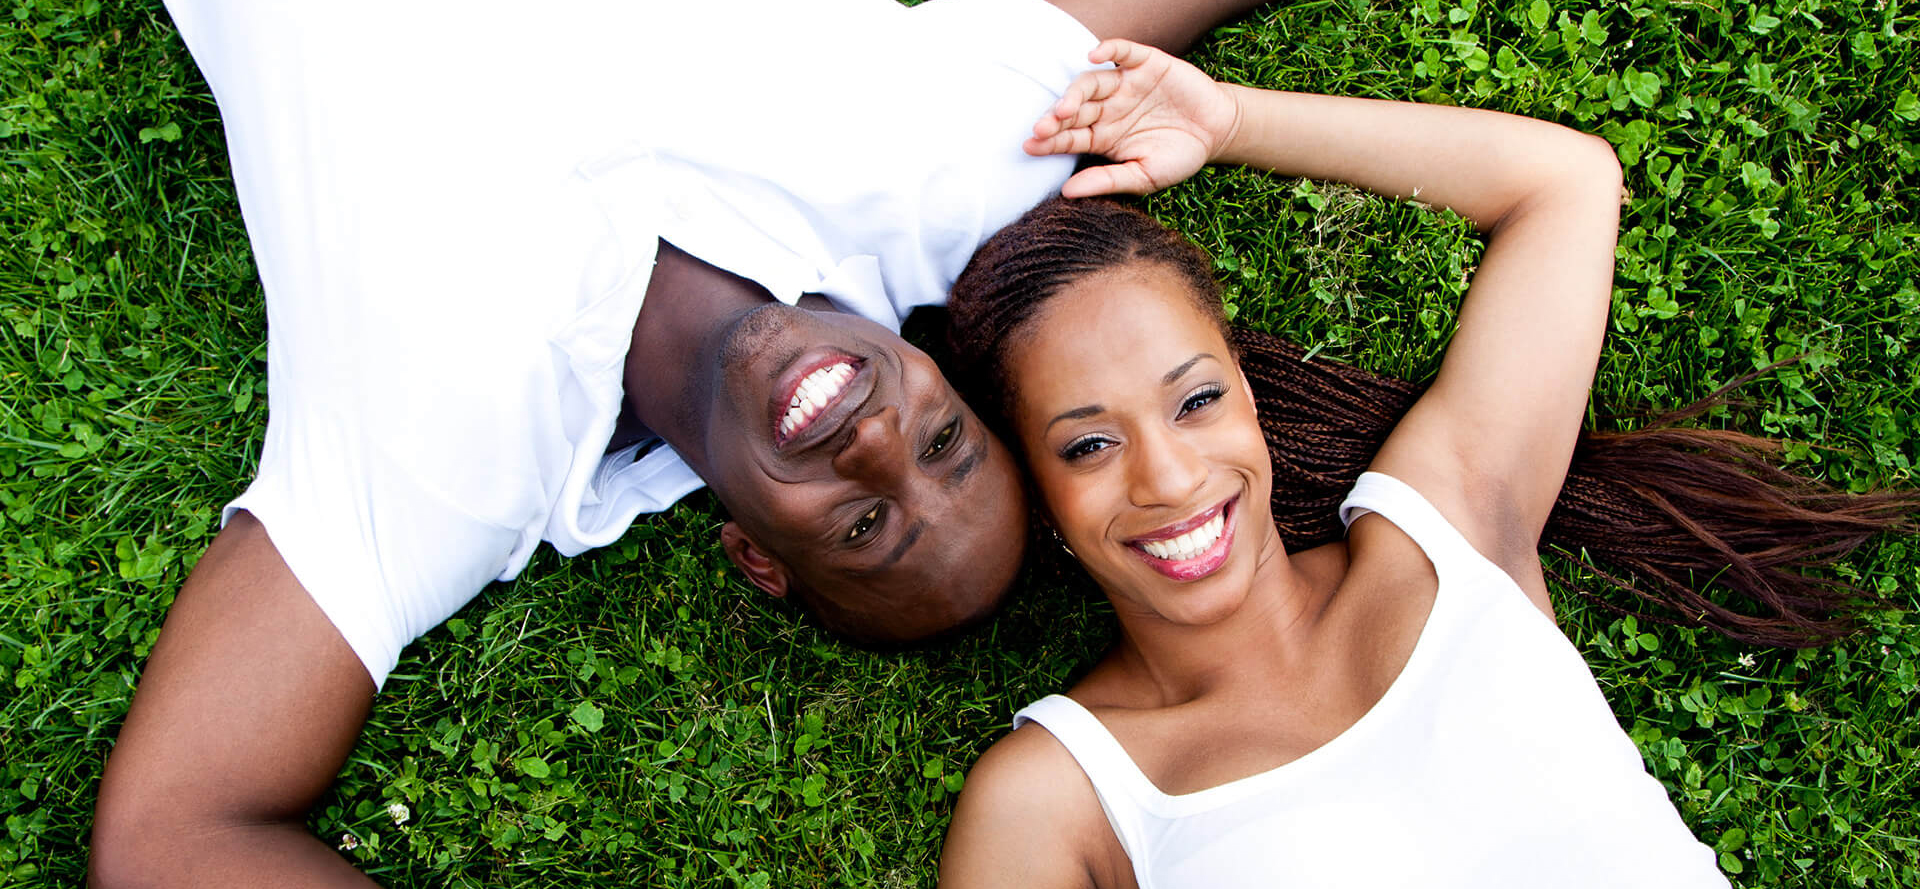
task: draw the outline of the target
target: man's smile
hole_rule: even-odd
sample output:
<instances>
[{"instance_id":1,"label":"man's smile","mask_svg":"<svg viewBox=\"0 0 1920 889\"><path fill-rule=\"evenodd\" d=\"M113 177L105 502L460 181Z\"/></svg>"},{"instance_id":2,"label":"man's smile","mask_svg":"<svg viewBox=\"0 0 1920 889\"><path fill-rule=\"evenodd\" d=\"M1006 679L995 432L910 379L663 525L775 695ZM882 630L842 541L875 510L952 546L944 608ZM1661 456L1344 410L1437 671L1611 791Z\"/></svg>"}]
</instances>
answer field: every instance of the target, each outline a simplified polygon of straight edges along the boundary
<instances>
[{"instance_id":1,"label":"man's smile","mask_svg":"<svg viewBox=\"0 0 1920 889\"><path fill-rule=\"evenodd\" d=\"M856 359L837 359L808 373L791 390L788 408L779 422L777 434L783 440L791 437L808 426L827 406L838 401L846 385L855 375Z\"/></svg>"},{"instance_id":2,"label":"man's smile","mask_svg":"<svg viewBox=\"0 0 1920 889\"><path fill-rule=\"evenodd\" d=\"M775 453L794 454L839 437L845 426L867 409L880 386L880 364L836 347L810 349L793 359L774 381L768 393L768 421Z\"/></svg>"}]
</instances>

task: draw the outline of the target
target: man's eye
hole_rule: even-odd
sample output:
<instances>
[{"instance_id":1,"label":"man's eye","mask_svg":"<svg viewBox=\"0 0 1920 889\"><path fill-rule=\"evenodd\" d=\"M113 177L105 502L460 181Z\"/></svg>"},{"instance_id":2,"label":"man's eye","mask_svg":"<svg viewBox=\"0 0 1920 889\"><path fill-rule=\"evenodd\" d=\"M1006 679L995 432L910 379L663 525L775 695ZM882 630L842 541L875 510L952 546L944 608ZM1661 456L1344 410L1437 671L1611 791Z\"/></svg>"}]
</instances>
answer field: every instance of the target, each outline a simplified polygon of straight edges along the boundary
<instances>
[{"instance_id":1,"label":"man's eye","mask_svg":"<svg viewBox=\"0 0 1920 889\"><path fill-rule=\"evenodd\" d=\"M944 451L952 441L957 432L958 421L954 421L940 430L919 457L923 461L931 459Z\"/></svg>"},{"instance_id":2,"label":"man's eye","mask_svg":"<svg viewBox=\"0 0 1920 889\"><path fill-rule=\"evenodd\" d=\"M875 504L870 510L855 521L850 529L846 539L850 541L856 540L867 534L877 523L881 508L879 504Z\"/></svg>"}]
</instances>

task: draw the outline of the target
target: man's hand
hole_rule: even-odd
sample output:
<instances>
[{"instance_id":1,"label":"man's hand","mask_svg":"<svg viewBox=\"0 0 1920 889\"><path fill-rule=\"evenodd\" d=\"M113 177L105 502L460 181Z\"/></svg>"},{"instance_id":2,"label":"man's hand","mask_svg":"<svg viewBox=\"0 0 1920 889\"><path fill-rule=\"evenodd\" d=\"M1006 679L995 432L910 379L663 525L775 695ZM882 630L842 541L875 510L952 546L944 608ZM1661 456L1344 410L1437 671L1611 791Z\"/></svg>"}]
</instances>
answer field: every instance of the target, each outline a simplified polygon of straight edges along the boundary
<instances>
[{"instance_id":1,"label":"man's hand","mask_svg":"<svg viewBox=\"0 0 1920 889\"><path fill-rule=\"evenodd\" d=\"M1112 159L1116 163L1083 169L1066 182L1061 193L1070 198L1112 193L1145 194L1183 181L1216 156L1234 138L1240 122L1240 106L1235 93L1186 62L1151 47L1116 39L1104 41L1088 55L1091 63L1113 62L1114 68L1091 70L1074 79L1056 105L1036 122L1033 136L1022 146L1029 155L1096 153Z\"/></svg>"}]
</instances>

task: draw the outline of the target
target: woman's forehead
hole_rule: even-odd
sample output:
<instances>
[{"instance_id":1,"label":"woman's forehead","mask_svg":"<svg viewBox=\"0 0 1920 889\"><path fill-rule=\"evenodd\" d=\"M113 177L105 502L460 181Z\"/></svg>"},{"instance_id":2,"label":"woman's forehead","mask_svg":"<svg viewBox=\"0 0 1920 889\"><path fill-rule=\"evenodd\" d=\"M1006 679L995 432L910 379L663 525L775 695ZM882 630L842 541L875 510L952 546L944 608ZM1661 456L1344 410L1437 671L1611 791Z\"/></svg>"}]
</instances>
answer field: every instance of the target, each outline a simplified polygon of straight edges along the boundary
<instances>
[{"instance_id":1,"label":"woman's forehead","mask_svg":"<svg viewBox=\"0 0 1920 889\"><path fill-rule=\"evenodd\" d=\"M1087 397L1118 387L1128 389L1172 383L1162 378L1201 354L1223 359L1231 353L1212 318L1198 308L1186 283L1173 274L1099 274L1080 279L1059 292L1011 345L1008 368L1014 379L1015 402L1021 406Z\"/></svg>"}]
</instances>

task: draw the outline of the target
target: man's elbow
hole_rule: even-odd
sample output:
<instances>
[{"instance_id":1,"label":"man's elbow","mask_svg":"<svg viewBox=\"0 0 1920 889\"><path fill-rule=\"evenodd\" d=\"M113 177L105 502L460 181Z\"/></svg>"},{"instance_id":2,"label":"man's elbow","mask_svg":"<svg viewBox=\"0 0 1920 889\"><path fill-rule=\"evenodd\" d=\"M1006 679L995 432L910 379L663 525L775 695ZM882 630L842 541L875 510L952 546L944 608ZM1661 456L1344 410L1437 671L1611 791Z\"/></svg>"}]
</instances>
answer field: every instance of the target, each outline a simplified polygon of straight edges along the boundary
<instances>
[{"instance_id":1,"label":"man's elbow","mask_svg":"<svg viewBox=\"0 0 1920 889\"><path fill-rule=\"evenodd\" d=\"M162 885L159 870L150 850L143 847L143 837L152 834L157 826L149 824L152 819L137 802L103 787L95 812L87 874L87 885L93 889L125 889Z\"/></svg>"},{"instance_id":2,"label":"man's elbow","mask_svg":"<svg viewBox=\"0 0 1920 889\"><path fill-rule=\"evenodd\" d=\"M103 785L95 811L86 884L94 889L143 889L187 885L192 879L189 866L195 841L218 834L197 822L175 802L115 786L111 781Z\"/></svg>"}]
</instances>

